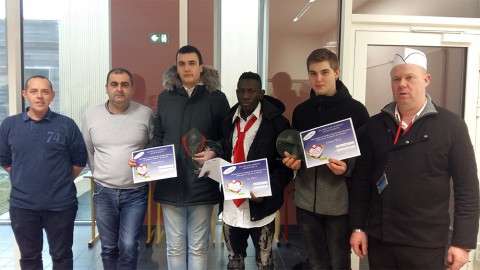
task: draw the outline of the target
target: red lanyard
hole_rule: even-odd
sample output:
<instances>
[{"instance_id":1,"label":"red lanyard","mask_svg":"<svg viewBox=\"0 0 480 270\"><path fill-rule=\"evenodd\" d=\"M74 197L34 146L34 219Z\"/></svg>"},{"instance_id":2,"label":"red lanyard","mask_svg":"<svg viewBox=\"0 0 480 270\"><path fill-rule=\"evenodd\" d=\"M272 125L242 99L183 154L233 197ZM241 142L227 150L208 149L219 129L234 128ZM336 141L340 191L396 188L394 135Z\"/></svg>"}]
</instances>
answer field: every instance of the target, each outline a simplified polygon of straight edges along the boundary
<instances>
[{"instance_id":1,"label":"red lanyard","mask_svg":"<svg viewBox=\"0 0 480 270\"><path fill-rule=\"evenodd\" d=\"M396 145L397 142L399 137L400 132L402 128L402 121L400 120L396 134L395 139L393 144ZM402 136L406 134L411 126L412 124L412 122L410 122L410 123L404 131L403 130Z\"/></svg>"}]
</instances>

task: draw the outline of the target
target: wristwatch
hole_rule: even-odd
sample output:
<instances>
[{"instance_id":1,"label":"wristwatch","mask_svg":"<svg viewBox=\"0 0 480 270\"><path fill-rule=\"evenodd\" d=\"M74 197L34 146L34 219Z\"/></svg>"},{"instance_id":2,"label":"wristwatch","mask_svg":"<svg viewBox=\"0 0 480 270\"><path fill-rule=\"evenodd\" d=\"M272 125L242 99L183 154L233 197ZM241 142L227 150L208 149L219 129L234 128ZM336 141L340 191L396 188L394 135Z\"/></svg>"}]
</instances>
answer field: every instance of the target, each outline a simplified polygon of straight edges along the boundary
<instances>
[{"instance_id":1,"label":"wristwatch","mask_svg":"<svg viewBox=\"0 0 480 270\"><path fill-rule=\"evenodd\" d=\"M364 232L364 230L357 228L356 228L351 231L353 232Z\"/></svg>"}]
</instances>

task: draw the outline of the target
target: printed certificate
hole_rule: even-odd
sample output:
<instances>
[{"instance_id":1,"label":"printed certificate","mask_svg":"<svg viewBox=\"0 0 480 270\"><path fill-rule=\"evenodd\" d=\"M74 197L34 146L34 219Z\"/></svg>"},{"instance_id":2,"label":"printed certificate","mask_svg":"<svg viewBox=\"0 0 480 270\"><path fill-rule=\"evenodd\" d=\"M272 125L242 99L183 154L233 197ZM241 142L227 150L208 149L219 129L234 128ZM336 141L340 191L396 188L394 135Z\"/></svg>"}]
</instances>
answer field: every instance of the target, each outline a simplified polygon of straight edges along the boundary
<instances>
[{"instance_id":1,"label":"printed certificate","mask_svg":"<svg viewBox=\"0 0 480 270\"><path fill-rule=\"evenodd\" d=\"M176 165L176 159L175 157L174 144L163 146L150 148L132 152L132 158L136 160L137 164L136 168L132 168L133 176L134 183L145 182L169 178L175 177L177 176Z\"/></svg>"},{"instance_id":2,"label":"printed certificate","mask_svg":"<svg viewBox=\"0 0 480 270\"><path fill-rule=\"evenodd\" d=\"M261 159L257 160L223 166L221 166L223 189L225 200L229 200L243 198L251 198L250 191L257 197L272 196L270 182L267 159Z\"/></svg>"},{"instance_id":3,"label":"printed certificate","mask_svg":"<svg viewBox=\"0 0 480 270\"><path fill-rule=\"evenodd\" d=\"M307 168L322 165L328 163L328 158L333 158L341 160L361 155L360 152L354 128L350 117L349 118L302 132L300 134L302 141L304 152L305 160Z\"/></svg>"}]
</instances>

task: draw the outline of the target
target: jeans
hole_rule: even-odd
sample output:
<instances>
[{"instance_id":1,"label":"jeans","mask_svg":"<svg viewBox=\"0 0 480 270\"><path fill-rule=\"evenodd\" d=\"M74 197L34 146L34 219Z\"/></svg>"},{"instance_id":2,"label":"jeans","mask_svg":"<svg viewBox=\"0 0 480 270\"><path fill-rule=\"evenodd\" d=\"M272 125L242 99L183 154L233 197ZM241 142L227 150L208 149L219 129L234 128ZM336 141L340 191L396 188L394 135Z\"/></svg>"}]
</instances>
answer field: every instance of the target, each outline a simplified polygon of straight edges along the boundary
<instances>
[{"instance_id":1,"label":"jeans","mask_svg":"<svg viewBox=\"0 0 480 270\"><path fill-rule=\"evenodd\" d=\"M242 228L231 226L225 223L223 225L223 231L225 238L225 244L229 253L228 257L229 261L227 267L228 270L241 270L245 269L244 259L247 255L246 251L248 246L247 240L250 235L255 249L255 255L256 265L258 270L271 270L275 269L275 265L272 246L275 229L275 220L264 226L251 228Z\"/></svg>"},{"instance_id":2,"label":"jeans","mask_svg":"<svg viewBox=\"0 0 480 270\"><path fill-rule=\"evenodd\" d=\"M168 269L177 270L203 270L207 269L207 258L208 252L210 223L213 210L213 205L202 205L183 207L178 207L171 205L162 204L163 215L164 219L166 237L167 251L167 257Z\"/></svg>"},{"instance_id":3,"label":"jeans","mask_svg":"<svg viewBox=\"0 0 480 270\"><path fill-rule=\"evenodd\" d=\"M305 246L306 252L309 258L309 262L312 270L319 269L351 269L350 255L351 255L349 240L351 230L349 229L348 220L348 215L334 216L316 214L297 207L297 224L299 224Z\"/></svg>"},{"instance_id":4,"label":"jeans","mask_svg":"<svg viewBox=\"0 0 480 270\"><path fill-rule=\"evenodd\" d=\"M64 211L34 210L23 209L10 206L10 212L11 226L21 254L20 263L22 270L31 270L43 269L42 253L43 243L43 230L45 230L49 247L49 252L52 258L52 270L68 270L73 269L73 254L72 250L73 240L74 222L78 208L75 204L75 206Z\"/></svg>"},{"instance_id":5,"label":"jeans","mask_svg":"<svg viewBox=\"0 0 480 270\"><path fill-rule=\"evenodd\" d=\"M141 234L148 200L148 184L142 186L136 189L119 189L103 187L103 186L95 182L94 191L94 209L102 250L101 254L104 270L129 269L137 269L138 251L139 244L138 240Z\"/></svg>"}]
</instances>

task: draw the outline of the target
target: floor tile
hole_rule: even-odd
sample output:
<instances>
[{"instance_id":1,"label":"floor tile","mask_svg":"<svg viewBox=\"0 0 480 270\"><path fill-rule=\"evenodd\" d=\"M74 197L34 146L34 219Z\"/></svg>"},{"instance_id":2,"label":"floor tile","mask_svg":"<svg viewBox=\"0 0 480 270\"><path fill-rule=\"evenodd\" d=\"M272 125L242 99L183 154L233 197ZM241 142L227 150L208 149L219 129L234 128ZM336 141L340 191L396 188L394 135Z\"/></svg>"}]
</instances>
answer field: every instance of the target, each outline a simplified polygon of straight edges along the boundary
<instances>
[{"instance_id":1,"label":"floor tile","mask_svg":"<svg viewBox=\"0 0 480 270\"><path fill-rule=\"evenodd\" d=\"M76 225L74 232L74 243L72 248L74 255L74 270L103 270L100 254L101 248L99 240L89 249L88 244L91 237L91 227L88 225ZM289 235L289 243L288 248L282 240L279 246L274 245L274 253L277 270L291 269L292 266L300 262L304 256L300 235L297 230L291 229ZM153 243L150 248L145 246L146 236L146 229L140 240L138 270L163 269L167 269L165 236L164 235L159 244ZM16 262L14 257L13 234L9 225L0 225L0 269L4 270L14 269ZM215 270L226 269L228 252L221 240L221 225L217 225L216 233L217 239L217 243L209 245L208 258L209 269ZM246 270L256 269L254 248L250 239L247 250L247 257L245 260ZM51 260L48 250L48 245L45 239L43 253L44 269L52 269Z\"/></svg>"}]
</instances>

